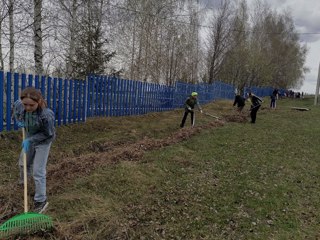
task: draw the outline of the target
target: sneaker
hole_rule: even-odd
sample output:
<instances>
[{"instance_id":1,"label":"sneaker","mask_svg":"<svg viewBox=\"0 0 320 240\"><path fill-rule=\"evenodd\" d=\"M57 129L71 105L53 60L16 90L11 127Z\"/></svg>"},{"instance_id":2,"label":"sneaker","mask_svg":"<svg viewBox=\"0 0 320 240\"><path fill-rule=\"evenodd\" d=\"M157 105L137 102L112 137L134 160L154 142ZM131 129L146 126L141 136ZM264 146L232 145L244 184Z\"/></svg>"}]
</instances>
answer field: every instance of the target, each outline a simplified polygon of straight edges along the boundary
<instances>
[{"instance_id":1,"label":"sneaker","mask_svg":"<svg viewBox=\"0 0 320 240\"><path fill-rule=\"evenodd\" d=\"M41 213L43 213L46 209L47 208L49 203L46 201L42 202L34 202L34 212Z\"/></svg>"}]
</instances>

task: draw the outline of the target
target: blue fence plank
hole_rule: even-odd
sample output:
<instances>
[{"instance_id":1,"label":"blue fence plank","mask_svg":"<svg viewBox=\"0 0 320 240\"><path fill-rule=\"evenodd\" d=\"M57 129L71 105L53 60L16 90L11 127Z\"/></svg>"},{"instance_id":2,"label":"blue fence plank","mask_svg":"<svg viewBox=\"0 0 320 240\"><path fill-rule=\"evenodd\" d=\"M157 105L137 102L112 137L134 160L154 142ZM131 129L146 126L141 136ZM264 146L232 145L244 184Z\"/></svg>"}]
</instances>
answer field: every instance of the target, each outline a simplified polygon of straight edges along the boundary
<instances>
[{"instance_id":1,"label":"blue fence plank","mask_svg":"<svg viewBox=\"0 0 320 240\"><path fill-rule=\"evenodd\" d=\"M72 98L73 86L72 81L69 81L69 94L68 98L69 96L68 100L69 104L68 109L68 123L71 123L72 117Z\"/></svg>"},{"instance_id":2,"label":"blue fence plank","mask_svg":"<svg viewBox=\"0 0 320 240\"><path fill-rule=\"evenodd\" d=\"M110 116L118 116L116 115L117 111L116 107L117 105L117 80L114 76L112 79L113 82L112 83L113 90L111 91L113 92L112 97L112 115Z\"/></svg>"},{"instance_id":3,"label":"blue fence plank","mask_svg":"<svg viewBox=\"0 0 320 240\"><path fill-rule=\"evenodd\" d=\"M87 95L87 81L84 81L83 86L83 108L82 108L83 110L82 121L86 121L86 111Z\"/></svg>"},{"instance_id":4,"label":"blue fence plank","mask_svg":"<svg viewBox=\"0 0 320 240\"><path fill-rule=\"evenodd\" d=\"M106 115L107 117L110 116L110 107L109 109L110 103L110 77L108 76L106 80Z\"/></svg>"},{"instance_id":5,"label":"blue fence plank","mask_svg":"<svg viewBox=\"0 0 320 240\"><path fill-rule=\"evenodd\" d=\"M155 111L159 112L161 111L161 107L160 103L161 101L160 97L161 85L157 85L156 88L156 99L157 103L156 106Z\"/></svg>"},{"instance_id":6,"label":"blue fence plank","mask_svg":"<svg viewBox=\"0 0 320 240\"><path fill-rule=\"evenodd\" d=\"M0 132L3 131L3 119L4 111L3 102L4 86L4 72L2 71L0 71L0 120L1 118L0 125Z\"/></svg>"},{"instance_id":7,"label":"blue fence plank","mask_svg":"<svg viewBox=\"0 0 320 240\"><path fill-rule=\"evenodd\" d=\"M93 102L92 99L93 92L92 94L94 84L93 80L93 76L91 74L88 78L88 85L87 102L87 116L90 117L92 116L92 110L93 112L92 106L93 108L92 103Z\"/></svg>"},{"instance_id":8,"label":"blue fence plank","mask_svg":"<svg viewBox=\"0 0 320 240\"><path fill-rule=\"evenodd\" d=\"M116 102L115 106L116 112L115 116L119 116L119 103L120 99L119 101L120 96L119 92L120 80L121 79L117 78L116 81L115 96L116 94L115 99L116 97Z\"/></svg>"},{"instance_id":9,"label":"blue fence plank","mask_svg":"<svg viewBox=\"0 0 320 240\"><path fill-rule=\"evenodd\" d=\"M129 82L128 79L124 79L124 85L123 92L124 90L123 97L123 107L124 111L123 115L126 116L128 115L128 86Z\"/></svg>"},{"instance_id":10,"label":"blue fence plank","mask_svg":"<svg viewBox=\"0 0 320 240\"><path fill-rule=\"evenodd\" d=\"M35 77L35 88L38 89L39 89L39 77L37 74Z\"/></svg>"},{"instance_id":11,"label":"blue fence plank","mask_svg":"<svg viewBox=\"0 0 320 240\"><path fill-rule=\"evenodd\" d=\"M95 76L95 84L94 88L95 96L94 94L95 110L95 116L99 116L100 107L99 104L99 84L100 84L99 80L99 76Z\"/></svg>"},{"instance_id":12,"label":"blue fence plank","mask_svg":"<svg viewBox=\"0 0 320 240\"><path fill-rule=\"evenodd\" d=\"M52 109L51 108L51 82L52 78L50 77L48 77L47 82L48 80L47 87L47 102L48 108Z\"/></svg>"},{"instance_id":13,"label":"blue fence plank","mask_svg":"<svg viewBox=\"0 0 320 240\"><path fill-rule=\"evenodd\" d=\"M53 91L52 98L53 96L52 103L52 111L54 112L55 116L56 119L57 117L57 106L56 108L57 104L57 78L54 78L53 81ZM56 125L56 122L55 123Z\"/></svg>"},{"instance_id":14,"label":"blue fence plank","mask_svg":"<svg viewBox=\"0 0 320 240\"><path fill-rule=\"evenodd\" d=\"M106 96L107 90L107 78L105 75L103 78L103 94L102 92L103 98L103 114L101 115L105 116L107 115L106 106L107 108L106 100L107 94Z\"/></svg>"},{"instance_id":15,"label":"blue fence plank","mask_svg":"<svg viewBox=\"0 0 320 240\"><path fill-rule=\"evenodd\" d=\"M132 102L133 106L133 110L132 114L135 115L137 115L138 114L137 109L137 96L138 96L137 92L138 88L138 81L131 80L133 81L133 86L132 90L133 98Z\"/></svg>"},{"instance_id":16,"label":"blue fence plank","mask_svg":"<svg viewBox=\"0 0 320 240\"><path fill-rule=\"evenodd\" d=\"M21 77L21 89L24 89L26 85L26 74L22 74Z\"/></svg>"},{"instance_id":17,"label":"blue fence plank","mask_svg":"<svg viewBox=\"0 0 320 240\"><path fill-rule=\"evenodd\" d=\"M41 78L41 92L45 100L46 95L45 88L46 78L47 77L43 76Z\"/></svg>"},{"instance_id":18,"label":"blue fence plank","mask_svg":"<svg viewBox=\"0 0 320 240\"><path fill-rule=\"evenodd\" d=\"M19 98L19 75L18 73L14 73L14 102L16 102ZM16 120L14 117L14 129L17 130L18 128L17 123L16 125Z\"/></svg>"},{"instance_id":19,"label":"blue fence plank","mask_svg":"<svg viewBox=\"0 0 320 240\"><path fill-rule=\"evenodd\" d=\"M78 89L77 80L73 80L72 83L73 81L73 102L72 109L73 107L72 112L72 122L75 123L76 121L76 111L77 103L76 105L77 97L77 93Z\"/></svg>"},{"instance_id":20,"label":"blue fence plank","mask_svg":"<svg viewBox=\"0 0 320 240\"><path fill-rule=\"evenodd\" d=\"M118 116L123 116L123 79L119 79L119 89L118 87L119 95L118 93L119 97L118 110Z\"/></svg>"},{"instance_id":21,"label":"blue fence plank","mask_svg":"<svg viewBox=\"0 0 320 240\"><path fill-rule=\"evenodd\" d=\"M109 111L109 116L113 116L113 111L112 113L113 109L112 111L113 107L113 98L112 100L113 96L113 77L109 77L108 82L108 102L109 100L108 104L109 108L108 107Z\"/></svg>"},{"instance_id":22,"label":"blue fence plank","mask_svg":"<svg viewBox=\"0 0 320 240\"><path fill-rule=\"evenodd\" d=\"M142 100L143 106L143 114L146 114L147 112L147 96L146 98L147 92L147 83L145 82L143 82L143 96Z\"/></svg>"},{"instance_id":23,"label":"blue fence plank","mask_svg":"<svg viewBox=\"0 0 320 240\"><path fill-rule=\"evenodd\" d=\"M130 111L129 115L133 115L134 113L134 99L135 101L134 96L134 82L133 80L129 80L130 82L129 84L130 88L129 86L130 92L130 101L129 99L130 103L129 104L130 108L129 113Z\"/></svg>"},{"instance_id":24,"label":"blue fence plank","mask_svg":"<svg viewBox=\"0 0 320 240\"><path fill-rule=\"evenodd\" d=\"M61 124L61 119L62 115L61 117L62 111L62 86L63 88L62 84L62 80L60 77L58 80L58 90L59 88L58 93L58 126L62 125Z\"/></svg>"},{"instance_id":25,"label":"blue fence plank","mask_svg":"<svg viewBox=\"0 0 320 240\"><path fill-rule=\"evenodd\" d=\"M135 110L136 110L134 115L139 115L141 110L140 106L141 90L141 82L137 81L135 81L136 88L135 89Z\"/></svg>"},{"instance_id":26,"label":"blue fence plank","mask_svg":"<svg viewBox=\"0 0 320 240\"><path fill-rule=\"evenodd\" d=\"M103 111L104 111L103 106L103 76L100 76L99 79L99 90L98 88L99 92L99 116L104 116Z\"/></svg>"},{"instance_id":27,"label":"blue fence plank","mask_svg":"<svg viewBox=\"0 0 320 240\"><path fill-rule=\"evenodd\" d=\"M6 130L9 131L11 130L11 96L12 78L12 74L11 72L7 72L7 78L6 95Z\"/></svg>"},{"instance_id":28,"label":"blue fence plank","mask_svg":"<svg viewBox=\"0 0 320 240\"><path fill-rule=\"evenodd\" d=\"M127 116L130 115L130 110L129 112L130 106L130 81L128 78L126 81L126 114Z\"/></svg>"},{"instance_id":29,"label":"blue fence plank","mask_svg":"<svg viewBox=\"0 0 320 240\"><path fill-rule=\"evenodd\" d=\"M63 99L64 97L63 106L63 124L66 125L67 123L67 108L68 104L67 106L68 98L68 80L66 79L64 79L64 94Z\"/></svg>"},{"instance_id":30,"label":"blue fence plank","mask_svg":"<svg viewBox=\"0 0 320 240\"><path fill-rule=\"evenodd\" d=\"M81 109L81 99L83 99L82 94L82 82L80 79L78 82L78 104L77 109L78 107L77 112L77 121L80 122L81 120L81 115L82 117L81 112L82 112Z\"/></svg>"},{"instance_id":31,"label":"blue fence plank","mask_svg":"<svg viewBox=\"0 0 320 240\"><path fill-rule=\"evenodd\" d=\"M28 76L28 87L31 87L33 83L33 76L34 75L30 74Z\"/></svg>"},{"instance_id":32,"label":"blue fence plank","mask_svg":"<svg viewBox=\"0 0 320 240\"><path fill-rule=\"evenodd\" d=\"M14 102L18 100L19 98L19 75L18 73L14 73Z\"/></svg>"}]
</instances>

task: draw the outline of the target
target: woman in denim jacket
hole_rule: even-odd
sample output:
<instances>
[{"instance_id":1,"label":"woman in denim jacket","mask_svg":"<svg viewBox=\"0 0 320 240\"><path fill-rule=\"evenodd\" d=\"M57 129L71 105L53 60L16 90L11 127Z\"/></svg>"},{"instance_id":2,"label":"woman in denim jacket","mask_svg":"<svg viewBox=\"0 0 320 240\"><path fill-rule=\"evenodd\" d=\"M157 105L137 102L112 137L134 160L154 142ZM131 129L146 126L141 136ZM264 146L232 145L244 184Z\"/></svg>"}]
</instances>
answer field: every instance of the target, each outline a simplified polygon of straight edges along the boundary
<instances>
[{"instance_id":1,"label":"woman in denim jacket","mask_svg":"<svg viewBox=\"0 0 320 240\"><path fill-rule=\"evenodd\" d=\"M26 131L26 137L22 143L22 151L19 158L20 176L19 184L23 184L23 153L25 152L27 156L27 168L28 176L32 175L34 180L35 187L34 204L34 212L42 213L46 209L48 205L46 193L46 170L47 162L51 145L55 137L55 125L54 127L55 120L53 111L49 109L40 91L32 87L27 87L20 93L20 100L17 100L14 104L14 116L17 121L17 125L20 127L24 127Z\"/></svg>"}]
</instances>

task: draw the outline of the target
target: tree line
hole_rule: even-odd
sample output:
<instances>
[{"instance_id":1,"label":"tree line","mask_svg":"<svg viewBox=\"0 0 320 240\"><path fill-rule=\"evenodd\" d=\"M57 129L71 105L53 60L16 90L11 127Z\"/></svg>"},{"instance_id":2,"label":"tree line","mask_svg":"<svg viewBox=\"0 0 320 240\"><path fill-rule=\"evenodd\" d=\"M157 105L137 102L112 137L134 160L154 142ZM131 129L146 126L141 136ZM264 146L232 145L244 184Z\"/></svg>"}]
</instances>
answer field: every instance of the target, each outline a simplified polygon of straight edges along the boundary
<instances>
[{"instance_id":1,"label":"tree line","mask_svg":"<svg viewBox=\"0 0 320 240\"><path fill-rule=\"evenodd\" d=\"M277 88L301 87L304 75L309 70L304 66L308 48L301 43L290 12L276 12L264 0L256 0L254 4L249 6L246 0L216 0L211 8L206 7L204 0L76 0L0 0L0 69L61 77L84 79L89 73L115 75L123 78L171 85L178 81L190 83L213 83L216 79L235 85L239 90L246 86L271 86Z\"/></svg>"}]
</instances>

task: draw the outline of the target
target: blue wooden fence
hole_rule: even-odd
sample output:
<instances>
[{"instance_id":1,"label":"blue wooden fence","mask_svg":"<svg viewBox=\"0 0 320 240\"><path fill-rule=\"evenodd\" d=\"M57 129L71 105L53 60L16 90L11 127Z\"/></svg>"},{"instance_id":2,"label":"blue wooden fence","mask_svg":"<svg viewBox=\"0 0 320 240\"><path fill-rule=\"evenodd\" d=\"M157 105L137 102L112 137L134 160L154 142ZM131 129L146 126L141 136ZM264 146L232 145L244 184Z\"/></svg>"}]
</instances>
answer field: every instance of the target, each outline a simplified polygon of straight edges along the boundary
<instances>
[{"instance_id":1,"label":"blue wooden fence","mask_svg":"<svg viewBox=\"0 0 320 240\"><path fill-rule=\"evenodd\" d=\"M32 86L40 90L47 102L49 108L51 108L55 114L56 118L56 124L58 125L71 123L75 122L84 121L86 116L85 105L86 107L86 100L87 82L79 80L72 80L42 76L41 77L37 76L7 72L5 75L4 72L0 71L0 117L3 121L0 120L0 132L4 130L10 131L12 128L17 129L17 127L12 117L12 112L13 104L19 97L21 90L28 86Z\"/></svg>"},{"instance_id":2,"label":"blue wooden fence","mask_svg":"<svg viewBox=\"0 0 320 240\"><path fill-rule=\"evenodd\" d=\"M109 76L98 76L94 75L90 76L85 80L54 78L47 76L42 76L13 73L0 71L0 120L0 132L4 130L18 129L12 117L12 112L13 104L19 97L21 90L28 86L32 86L40 90L47 102L48 107L52 109L56 117L56 126L85 121L87 117L104 116L108 117L145 114L149 112L155 112L166 111L182 107L186 98L194 91L199 92L199 100L202 105L217 99L234 99L234 86L217 81L212 84L189 84L181 82L176 82L175 86L170 86L131 80L117 78ZM263 88L264 93L254 92L258 95L263 96L270 95L273 89L269 88Z\"/></svg>"},{"instance_id":3,"label":"blue wooden fence","mask_svg":"<svg viewBox=\"0 0 320 240\"><path fill-rule=\"evenodd\" d=\"M176 82L175 88L174 101L174 105L173 103L174 108L178 108L182 107L186 99L191 93L191 92L195 91L199 93L199 101L201 104L205 104L218 99L233 99L234 97L234 91L235 87L232 85L227 84L220 81L216 81L212 84L191 84L180 82Z\"/></svg>"}]
</instances>

